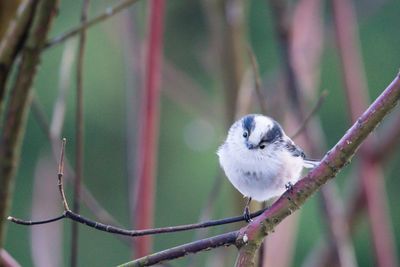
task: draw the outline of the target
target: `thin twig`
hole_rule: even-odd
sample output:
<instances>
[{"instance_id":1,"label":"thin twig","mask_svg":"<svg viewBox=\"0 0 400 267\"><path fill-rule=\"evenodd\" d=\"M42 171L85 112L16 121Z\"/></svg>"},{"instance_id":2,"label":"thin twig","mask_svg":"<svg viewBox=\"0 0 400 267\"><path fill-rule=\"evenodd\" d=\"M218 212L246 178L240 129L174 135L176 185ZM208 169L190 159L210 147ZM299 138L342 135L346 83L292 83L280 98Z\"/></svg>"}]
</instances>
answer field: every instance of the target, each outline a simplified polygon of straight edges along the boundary
<instances>
[{"instance_id":1,"label":"thin twig","mask_svg":"<svg viewBox=\"0 0 400 267\"><path fill-rule=\"evenodd\" d=\"M240 231L234 231L230 232L216 236L200 240L190 243L168 249L140 258L130 262L119 265L119 267L130 267L149 266L157 264L163 262L178 258L183 257L188 254L196 253L202 251L209 250L213 248L224 246L234 245Z\"/></svg>"},{"instance_id":2,"label":"thin twig","mask_svg":"<svg viewBox=\"0 0 400 267\"><path fill-rule=\"evenodd\" d=\"M60 154L60 160L58 172L58 186L61 197L64 210L70 210L64 193L62 180L64 173L64 162L65 152L66 140L64 137L62 141L62 146Z\"/></svg>"},{"instance_id":3,"label":"thin twig","mask_svg":"<svg viewBox=\"0 0 400 267\"><path fill-rule=\"evenodd\" d=\"M62 216L76 222L84 224L92 228L102 231L115 234L126 236L135 237L168 233L172 233L217 226L235 223L245 221L242 215L240 216L230 217L222 219L209 221L198 223L183 225L163 227L150 229L138 230L131 230L125 229L118 227L113 226L94 221L72 211L68 209L64 211L64 214L47 220L37 221L25 220L11 216L8 217L8 220L14 223L24 225L35 225L39 224L50 223L59 220ZM250 214L250 218L255 218L261 214L268 209L263 209L261 210ZM62 183L59 190L63 195L62 200L66 201L64 191Z\"/></svg>"},{"instance_id":4,"label":"thin twig","mask_svg":"<svg viewBox=\"0 0 400 267\"><path fill-rule=\"evenodd\" d=\"M80 212L81 195L81 191L84 169L84 107L83 84L84 57L86 40L86 31L84 28L80 33L78 49L76 87L76 127L75 131L76 143L76 152L75 170L76 178L74 182L74 187L73 210L78 213ZM78 239L79 235L77 222L72 224L71 243L71 266L74 267L78 265ZM81 15L81 23L86 23L90 1L90 0L83 0Z\"/></svg>"},{"instance_id":5,"label":"thin twig","mask_svg":"<svg viewBox=\"0 0 400 267\"><path fill-rule=\"evenodd\" d=\"M317 111L318 112L326 98L328 94L328 90L324 90L319 97L316 103L312 109L307 115L303 121L298 128L291 137L293 139L294 139L299 136L306 127L306 126L312 117L316 115Z\"/></svg>"},{"instance_id":6,"label":"thin twig","mask_svg":"<svg viewBox=\"0 0 400 267\"><path fill-rule=\"evenodd\" d=\"M60 220L65 218L66 217L65 214L63 214L59 216L54 218L44 220L34 221L29 221L23 220L10 216L9 215L7 219L12 222L17 224L30 226L35 225L46 224Z\"/></svg>"},{"instance_id":7,"label":"thin twig","mask_svg":"<svg viewBox=\"0 0 400 267\"><path fill-rule=\"evenodd\" d=\"M140 0L123 0L118 4L112 7L107 8L104 13L100 14L92 19L87 21L63 34L60 35L46 42L45 48L49 48L61 43L70 38L76 35L90 27L91 27L117 14L130 6L135 3L139 1Z\"/></svg>"}]
</instances>

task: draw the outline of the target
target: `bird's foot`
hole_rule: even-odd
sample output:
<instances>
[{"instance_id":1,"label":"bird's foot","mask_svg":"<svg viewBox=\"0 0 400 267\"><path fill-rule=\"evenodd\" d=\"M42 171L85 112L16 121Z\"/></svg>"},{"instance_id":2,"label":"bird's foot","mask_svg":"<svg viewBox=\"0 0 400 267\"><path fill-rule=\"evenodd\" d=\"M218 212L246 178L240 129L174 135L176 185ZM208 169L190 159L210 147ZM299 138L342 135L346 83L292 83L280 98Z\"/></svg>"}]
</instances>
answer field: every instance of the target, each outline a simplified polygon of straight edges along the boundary
<instances>
[{"instance_id":1,"label":"bird's foot","mask_svg":"<svg viewBox=\"0 0 400 267\"><path fill-rule=\"evenodd\" d=\"M291 192L293 189L294 185L290 182L289 181L286 185L285 183L285 187L287 191Z\"/></svg>"},{"instance_id":2,"label":"bird's foot","mask_svg":"<svg viewBox=\"0 0 400 267\"><path fill-rule=\"evenodd\" d=\"M243 211L243 216L244 220L248 223L252 221L252 219L250 215L250 211L249 206L245 206L244 213Z\"/></svg>"}]
</instances>

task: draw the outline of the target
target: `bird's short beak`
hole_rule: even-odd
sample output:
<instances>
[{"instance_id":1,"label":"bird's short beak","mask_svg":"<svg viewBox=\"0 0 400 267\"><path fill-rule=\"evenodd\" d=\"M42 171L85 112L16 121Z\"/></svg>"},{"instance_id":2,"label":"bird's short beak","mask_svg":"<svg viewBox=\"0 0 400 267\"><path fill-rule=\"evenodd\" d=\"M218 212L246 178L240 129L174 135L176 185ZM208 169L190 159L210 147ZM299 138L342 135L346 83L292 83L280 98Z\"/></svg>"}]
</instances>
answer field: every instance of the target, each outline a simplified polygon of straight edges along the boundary
<instances>
[{"instance_id":1,"label":"bird's short beak","mask_svg":"<svg viewBox=\"0 0 400 267\"><path fill-rule=\"evenodd\" d=\"M247 148L250 149L254 149L256 146L249 142L247 142L245 143Z\"/></svg>"}]
</instances>

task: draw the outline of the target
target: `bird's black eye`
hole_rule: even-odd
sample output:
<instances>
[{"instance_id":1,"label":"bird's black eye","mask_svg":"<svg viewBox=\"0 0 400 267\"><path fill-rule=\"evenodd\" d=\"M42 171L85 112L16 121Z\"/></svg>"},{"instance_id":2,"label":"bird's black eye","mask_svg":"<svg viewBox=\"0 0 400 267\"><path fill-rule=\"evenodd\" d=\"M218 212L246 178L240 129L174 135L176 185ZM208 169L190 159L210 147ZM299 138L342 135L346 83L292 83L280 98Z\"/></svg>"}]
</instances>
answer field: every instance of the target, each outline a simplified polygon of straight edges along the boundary
<instances>
[{"instance_id":1,"label":"bird's black eye","mask_svg":"<svg viewBox=\"0 0 400 267\"><path fill-rule=\"evenodd\" d=\"M265 144L261 144L259 147L260 149L264 149L265 148Z\"/></svg>"},{"instance_id":2,"label":"bird's black eye","mask_svg":"<svg viewBox=\"0 0 400 267\"><path fill-rule=\"evenodd\" d=\"M246 131L243 132L243 137L246 138L248 137L248 132Z\"/></svg>"}]
</instances>

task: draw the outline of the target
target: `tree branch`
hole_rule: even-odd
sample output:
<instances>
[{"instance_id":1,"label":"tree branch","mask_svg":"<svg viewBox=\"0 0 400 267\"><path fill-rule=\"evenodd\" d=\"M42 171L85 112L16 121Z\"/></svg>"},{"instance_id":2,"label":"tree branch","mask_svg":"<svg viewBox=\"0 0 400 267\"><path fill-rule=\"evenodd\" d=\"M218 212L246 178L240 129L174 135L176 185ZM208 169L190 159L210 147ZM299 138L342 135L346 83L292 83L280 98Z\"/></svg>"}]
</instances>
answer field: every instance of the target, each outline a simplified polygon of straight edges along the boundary
<instances>
[{"instance_id":1,"label":"tree branch","mask_svg":"<svg viewBox=\"0 0 400 267\"><path fill-rule=\"evenodd\" d=\"M132 267L149 266L157 264L166 261L186 256L187 254L191 254L223 246L229 246L235 244L239 231L235 231L208 238L193 242L183 245L172 248L143 257L130 262L119 265L119 267Z\"/></svg>"}]
</instances>

